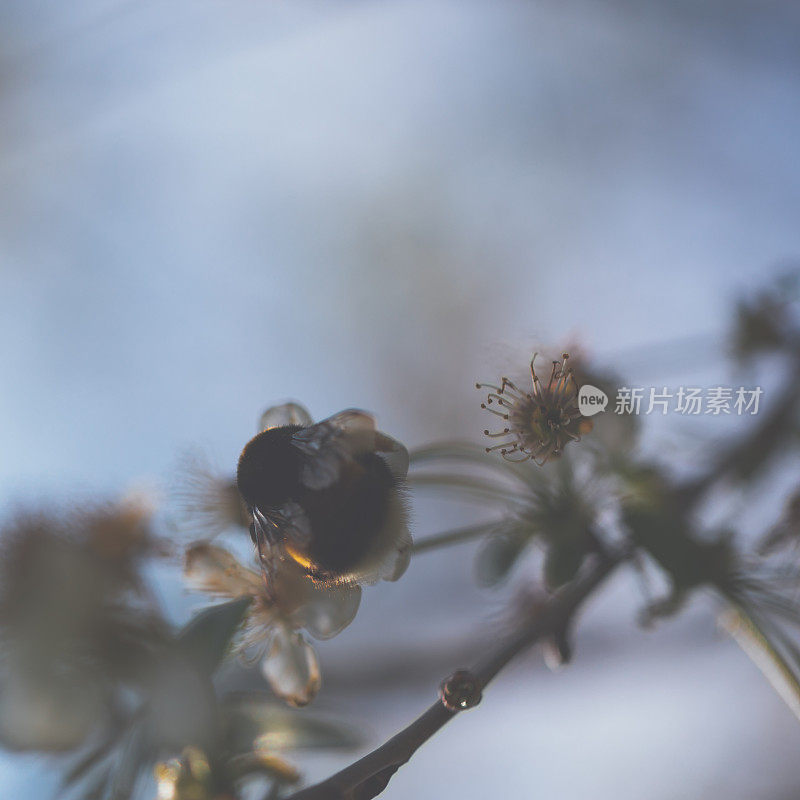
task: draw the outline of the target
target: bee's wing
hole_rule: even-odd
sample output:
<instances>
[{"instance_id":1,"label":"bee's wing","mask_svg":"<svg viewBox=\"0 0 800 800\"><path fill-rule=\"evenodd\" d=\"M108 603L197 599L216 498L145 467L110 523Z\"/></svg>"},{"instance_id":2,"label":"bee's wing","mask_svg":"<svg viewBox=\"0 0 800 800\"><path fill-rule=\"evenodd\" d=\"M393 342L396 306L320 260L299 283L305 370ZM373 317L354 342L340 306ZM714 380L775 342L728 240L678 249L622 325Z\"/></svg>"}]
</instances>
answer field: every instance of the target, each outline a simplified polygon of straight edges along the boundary
<instances>
[{"instance_id":1,"label":"bee's wing","mask_svg":"<svg viewBox=\"0 0 800 800\"><path fill-rule=\"evenodd\" d=\"M349 409L295 433L292 438L296 447L311 458L306 459L301 475L304 485L312 489L322 489L333 484L338 479L341 465L360 453L374 452L379 435L376 431L374 418L366 412L354 409Z\"/></svg>"},{"instance_id":2,"label":"bee's wing","mask_svg":"<svg viewBox=\"0 0 800 800\"><path fill-rule=\"evenodd\" d=\"M274 428L290 425L300 425L304 427L312 425L313 421L311 416L305 408L299 404L294 402L288 402L283 404L269 407L262 415L259 422L258 431L260 432Z\"/></svg>"}]
</instances>

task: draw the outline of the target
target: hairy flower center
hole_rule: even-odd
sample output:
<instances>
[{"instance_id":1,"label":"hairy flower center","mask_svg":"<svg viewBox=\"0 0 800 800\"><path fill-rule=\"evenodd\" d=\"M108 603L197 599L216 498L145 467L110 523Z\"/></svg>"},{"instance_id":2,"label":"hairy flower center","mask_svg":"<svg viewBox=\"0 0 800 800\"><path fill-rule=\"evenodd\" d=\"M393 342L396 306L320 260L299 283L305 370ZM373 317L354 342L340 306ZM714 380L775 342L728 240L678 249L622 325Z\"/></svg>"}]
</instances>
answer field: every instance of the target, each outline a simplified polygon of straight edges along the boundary
<instances>
[{"instance_id":1,"label":"hairy flower center","mask_svg":"<svg viewBox=\"0 0 800 800\"><path fill-rule=\"evenodd\" d=\"M564 415L560 409L555 407L548 410L546 406L542 406L542 412L546 423L551 429L555 429L559 427L563 424L563 419Z\"/></svg>"}]
</instances>

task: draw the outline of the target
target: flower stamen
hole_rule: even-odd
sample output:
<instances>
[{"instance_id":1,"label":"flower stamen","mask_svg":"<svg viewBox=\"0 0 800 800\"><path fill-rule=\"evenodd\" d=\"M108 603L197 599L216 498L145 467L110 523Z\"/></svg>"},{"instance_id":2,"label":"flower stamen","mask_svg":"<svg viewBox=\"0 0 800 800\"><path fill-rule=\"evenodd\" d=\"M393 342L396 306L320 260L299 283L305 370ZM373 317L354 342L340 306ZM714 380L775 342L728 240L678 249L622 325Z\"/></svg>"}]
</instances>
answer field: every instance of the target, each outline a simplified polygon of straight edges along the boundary
<instances>
[{"instance_id":1,"label":"flower stamen","mask_svg":"<svg viewBox=\"0 0 800 800\"><path fill-rule=\"evenodd\" d=\"M485 430L484 434L492 438L500 438L511 434L512 438L500 444L486 448L487 452L498 451L506 461L517 462L532 459L541 465L551 457L558 457L567 443L580 440L582 434L591 428L591 421L582 417L578 406L577 389L572 372L568 365L569 354L563 352L561 360L553 360L550 376L545 386L535 370L536 353L530 363L532 387L530 393L525 393L510 379L501 376L500 385L477 383L476 388L491 390L481 407L509 422L509 426L496 433ZM490 408L493 403L499 405L502 410Z\"/></svg>"}]
</instances>

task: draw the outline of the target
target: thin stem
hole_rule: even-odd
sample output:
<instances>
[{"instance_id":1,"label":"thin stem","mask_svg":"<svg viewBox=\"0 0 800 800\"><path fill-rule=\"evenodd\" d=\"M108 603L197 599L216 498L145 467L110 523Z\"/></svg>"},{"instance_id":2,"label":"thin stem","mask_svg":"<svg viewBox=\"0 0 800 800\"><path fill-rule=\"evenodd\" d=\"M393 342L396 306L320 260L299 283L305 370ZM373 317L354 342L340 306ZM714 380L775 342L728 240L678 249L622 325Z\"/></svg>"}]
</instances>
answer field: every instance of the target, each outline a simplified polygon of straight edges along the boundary
<instances>
[{"instance_id":1,"label":"thin stem","mask_svg":"<svg viewBox=\"0 0 800 800\"><path fill-rule=\"evenodd\" d=\"M440 443L415 449L410 452L410 462L415 468L430 462L453 460L461 462L470 461L484 469L495 472L505 478L512 478L527 488L529 480L520 468L505 460L498 458L486 459L485 446L458 441Z\"/></svg>"},{"instance_id":2,"label":"thin stem","mask_svg":"<svg viewBox=\"0 0 800 800\"><path fill-rule=\"evenodd\" d=\"M378 748L324 781L293 794L287 800L370 800L382 792L395 772L413 756L417 749L460 712L448 709L441 701L437 701L405 728ZM577 610L609 576L614 570L630 556L629 551L621 551L607 557L597 557L585 573L554 596L534 621L521 628L506 641L477 661L471 673L479 689L483 689L514 657L538 641L552 635L557 635L569 626Z\"/></svg>"},{"instance_id":3,"label":"thin stem","mask_svg":"<svg viewBox=\"0 0 800 800\"><path fill-rule=\"evenodd\" d=\"M475 539L491 533L496 533L508 526L510 521L505 519L459 528L428 536L414 543L411 553L416 554Z\"/></svg>"},{"instance_id":4,"label":"thin stem","mask_svg":"<svg viewBox=\"0 0 800 800\"><path fill-rule=\"evenodd\" d=\"M433 473L415 473L408 476L408 482L411 486L428 487L434 487L440 490L447 489L468 494L476 498L504 505L510 504L523 508L529 507L530 503L529 497L494 483L464 475Z\"/></svg>"},{"instance_id":5,"label":"thin stem","mask_svg":"<svg viewBox=\"0 0 800 800\"><path fill-rule=\"evenodd\" d=\"M743 606L734 604L720 618L722 625L757 667L794 714L800 719L800 680L790 664L767 634L763 624L759 624Z\"/></svg>"}]
</instances>

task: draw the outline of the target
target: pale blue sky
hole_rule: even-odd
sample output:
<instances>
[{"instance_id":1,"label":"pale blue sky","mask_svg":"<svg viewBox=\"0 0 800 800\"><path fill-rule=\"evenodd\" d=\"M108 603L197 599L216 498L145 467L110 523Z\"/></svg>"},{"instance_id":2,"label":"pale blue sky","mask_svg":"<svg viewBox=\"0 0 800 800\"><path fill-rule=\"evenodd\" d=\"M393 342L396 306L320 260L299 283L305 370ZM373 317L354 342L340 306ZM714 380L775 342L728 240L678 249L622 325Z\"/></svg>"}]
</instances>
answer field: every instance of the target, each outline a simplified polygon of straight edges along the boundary
<instances>
[{"instance_id":1,"label":"pale blue sky","mask_svg":"<svg viewBox=\"0 0 800 800\"><path fill-rule=\"evenodd\" d=\"M778 261L800 254L800 126L798 21L789 4L478 2L443 0L334 3L86 0L65 4L7 0L0 9L0 342L0 500L49 497L168 480L180 451L199 442L223 464L232 464L264 405L290 397L301 399L318 418L350 405L373 409L386 429L411 443L483 429L471 383L501 372L534 343L578 339L601 356L682 336L719 337L737 289L759 283ZM792 721L732 646L712 643L653 685L621 660L577 667L569 684L537 672L520 704L510 688L494 690L474 719L460 720L393 781L387 799L423 795L440 763L452 760L459 798L486 798L491 775L513 782L534 774L542 796L640 798L642 775L654 776L648 798L714 795L721 771L753 757L751 776L773 774L776 791L791 756L750 750L773 723L794 738ZM361 641L385 613L402 614L409 600L400 584L363 616ZM627 736L636 755L635 793L612 768L616 741ZM555 758L553 741L573 742L580 770ZM726 785L727 797L754 797L745 779ZM492 729L520 730L496 753ZM709 718L716 723L694 744L688 733ZM409 714L400 702L384 719L400 725ZM489 750L482 768L467 756L483 742ZM329 651L340 663L349 650L337 641ZM730 692L718 691L717 670L728 676ZM737 694L749 698L740 709L729 707ZM672 728L656 721L669 710ZM581 722L587 706L596 722Z\"/></svg>"}]
</instances>

